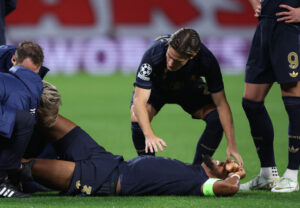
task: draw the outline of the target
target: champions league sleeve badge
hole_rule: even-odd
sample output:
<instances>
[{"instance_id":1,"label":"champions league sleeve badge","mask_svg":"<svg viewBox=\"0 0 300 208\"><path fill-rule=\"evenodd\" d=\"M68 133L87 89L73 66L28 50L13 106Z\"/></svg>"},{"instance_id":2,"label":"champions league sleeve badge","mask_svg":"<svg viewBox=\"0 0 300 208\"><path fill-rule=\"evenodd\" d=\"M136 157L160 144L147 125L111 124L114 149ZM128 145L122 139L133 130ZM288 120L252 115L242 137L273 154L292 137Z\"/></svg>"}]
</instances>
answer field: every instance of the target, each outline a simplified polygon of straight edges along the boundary
<instances>
[{"instance_id":1,"label":"champions league sleeve badge","mask_svg":"<svg viewBox=\"0 0 300 208\"><path fill-rule=\"evenodd\" d=\"M140 70L138 73L138 77L143 80L145 81L149 81L150 79L150 75L152 72L152 68L150 64L146 63L145 63L141 65Z\"/></svg>"}]
</instances>

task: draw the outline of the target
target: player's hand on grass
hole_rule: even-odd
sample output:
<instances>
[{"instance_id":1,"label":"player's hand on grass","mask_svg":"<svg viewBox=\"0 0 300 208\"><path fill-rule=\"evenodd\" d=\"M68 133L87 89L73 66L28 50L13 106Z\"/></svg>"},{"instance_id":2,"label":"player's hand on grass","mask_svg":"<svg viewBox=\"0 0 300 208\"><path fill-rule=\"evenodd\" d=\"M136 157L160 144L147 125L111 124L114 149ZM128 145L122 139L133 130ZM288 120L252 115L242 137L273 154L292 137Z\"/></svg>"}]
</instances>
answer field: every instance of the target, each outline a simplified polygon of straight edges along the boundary
<instances>
[{"instance_id":1,"label":"player's hand on grass","mask_svg":"<svg viewBox=\"0 0 300 208\"><path fill-rule=\"evenodd\" d=\"M160 151L163 151L163 147L166 147L167 146L164 140L162 140L162 139L155 136L156 137L146 137L145 143L146 145L145 149L145 153L148 153L149 150L151 153L156 152L158 152L158 147Z\"/></svg>"},{"instance_id":2,"label":"player's hand on grass","mask_svg":"<svg viewBox=\"0 0 300 208\"><path fill-rule=\"evenodd\" d=\"M226 149L227 156L227 160L228 162L232 161L231 158L232 155L237 161L239 165L239 166L243 167L243 162L242 158L236 149L237 148L235 148L228 146L227 151Z\"/></svg>"},{"instance_id":3,"label":"player's hand on grass","mask_svg":"<svg viewBox=\"0 0 300 208\"><path fill-rule=\"evenodd\" d=\"M276 13L276 16L280 18L277 19L278 22L284 21L286 23L299 23L300 21L300 8L294 8L290 6L282 4L278 7L286 9L287 11L280 12Z\"/></svg>"}]
</instances>

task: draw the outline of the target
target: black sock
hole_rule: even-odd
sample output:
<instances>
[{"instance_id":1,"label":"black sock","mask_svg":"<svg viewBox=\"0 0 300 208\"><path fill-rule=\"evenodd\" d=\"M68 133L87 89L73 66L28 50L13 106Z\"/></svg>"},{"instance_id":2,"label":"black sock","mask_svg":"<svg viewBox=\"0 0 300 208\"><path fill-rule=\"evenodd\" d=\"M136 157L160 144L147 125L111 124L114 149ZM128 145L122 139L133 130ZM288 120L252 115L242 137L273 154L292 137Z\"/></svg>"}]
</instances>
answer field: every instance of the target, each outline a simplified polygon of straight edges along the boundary
<instances>
[{"instance_id":1,"label":"black sock","mask_svg":"<svg viewBox=\"0 0 300 208\"><path fill-rule=\"evenodd\" d=\"M145 138L141 128L140 127L138 123L139 122L131 122L131 126L132 136L133 142L138 155L140 156L143 155L155 155L155 153L151 153L149 150L148 153L145 153Z\"/></svg>"},{"instance_id":2,"label":"black sock","mask_svg":"<svg viewBox=\"0 0 300 208\"><path fill-rule=\"evenodd\" d=\"M284 104L289 118L289 131L288 129L289 137L289 146L288 151L289 149L288 162L288 168L293 170L297 170L299 169L300 161L300 97L283 97Z\"/></svg>"},{"instance_id":3,"label":"black sock","mask_svg":"<svg viewBox=\"0 0 300 208\"><path fill-rule=\"evenodd\" d=\"M275 161L273 145L274 136L274 132L272 122L264 105L264 102L254 102L243 98L242 103L245 112L249 122L251 130L251 134L253 138L259 158L261 163L261 167L272 167L276 166Z\"/></svg>"},{"instance_id":4,"label":"black sock","mask_svg":"<svg viewBox=\"0 0 300 208\"><path fill-rule=\"evenodd\" d=\"M219 118L218 112L216 110L211 112L203 119L206 123L206 127L200 138L198 142L193 164L201 164L203 161L203 156L206 155L212 156L219 145L221 141L223 134L223 129L221 124Z\"/></svg>"}]
</instances>

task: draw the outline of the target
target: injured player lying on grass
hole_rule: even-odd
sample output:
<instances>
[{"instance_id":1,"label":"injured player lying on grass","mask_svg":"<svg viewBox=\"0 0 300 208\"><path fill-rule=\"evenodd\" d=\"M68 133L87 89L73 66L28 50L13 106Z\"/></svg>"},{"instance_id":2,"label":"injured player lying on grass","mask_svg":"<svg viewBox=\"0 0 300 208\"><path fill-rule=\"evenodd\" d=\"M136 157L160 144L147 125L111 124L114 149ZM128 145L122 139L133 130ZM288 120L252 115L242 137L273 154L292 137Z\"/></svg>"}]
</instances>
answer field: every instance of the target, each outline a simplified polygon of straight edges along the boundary
<instances>
[{"instance_id":1,"label":"injured player lying on grass","mask_svg":"<svg viewBox=\"0 0 300 208\"><path fill-rule=\"evenodd\" d=\"M245 173L244 169L234 162L219 162L206 155L205 162L200 165L190 165L177 160L159 157L147 156L138 157L126 162L122 156L114 155L108 152L94 141L89 135L73 122L59 115L53 125L46 121L47 125L43 125L44 130L52 141L57 153L61 160L37 159L28 160L23 163L25 172L28 176L32 174L32 179L50 188L61 191L66 195L98 196L117 195L129 196L146 195L205 195L228 196L234 195L239 189L240 179L245 177ZM48 112L46 112L48 107L38 109L40 122L47 120ZM48 103L42 103L41 106L59 106L50 99L42 99L42 102L50 102ZM56 91L51 89L51 93L59 93Z\"/></svg>"}]
</instances>

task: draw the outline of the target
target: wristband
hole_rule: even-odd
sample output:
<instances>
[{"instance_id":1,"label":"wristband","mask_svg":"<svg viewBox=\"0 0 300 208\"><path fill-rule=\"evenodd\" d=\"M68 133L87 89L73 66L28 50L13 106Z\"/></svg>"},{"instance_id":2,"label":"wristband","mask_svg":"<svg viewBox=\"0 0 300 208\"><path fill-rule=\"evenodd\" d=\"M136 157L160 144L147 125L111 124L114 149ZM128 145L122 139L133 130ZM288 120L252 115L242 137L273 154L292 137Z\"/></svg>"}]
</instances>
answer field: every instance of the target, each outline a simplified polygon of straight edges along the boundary
<instances>
[{"instance_id":1,"label":"wristband","mask_svg":"<svg viewBox=\"0 0 300 208\"><path fill-rule=\"evenodd\" d=\"M236 174L234 174L230 176L231 178L235 176L238 177L239 181L240 179L240 175Z\"/></svg>"},{"instance_id":2,"label":"wristband","mask_svg":"<svg viewBox=\"0 0 300 208\"><path fill-rule=\"evenodd\" d=\"M214 192L213 191L213 184L217 181L221 180L222 179L214 178L209 178L203 185L203 192L204 196L215 196Z\"/></svg>"}]
</instances>

